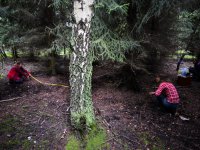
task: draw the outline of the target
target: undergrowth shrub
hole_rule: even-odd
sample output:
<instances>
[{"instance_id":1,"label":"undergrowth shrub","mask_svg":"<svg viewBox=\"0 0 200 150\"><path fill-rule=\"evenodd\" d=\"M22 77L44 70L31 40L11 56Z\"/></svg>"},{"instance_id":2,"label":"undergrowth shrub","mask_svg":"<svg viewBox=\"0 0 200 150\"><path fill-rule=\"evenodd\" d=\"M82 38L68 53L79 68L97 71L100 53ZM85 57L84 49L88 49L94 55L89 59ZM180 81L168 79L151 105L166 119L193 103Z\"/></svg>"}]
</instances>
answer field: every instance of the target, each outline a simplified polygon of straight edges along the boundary
<instances>
[{"instance_id":1,"label":"undergrowth shrub","mask_svg":"<svg viewBox=\"0 0 200 150\"><path fill-rule=\"evenodd\" d=\"M69 139L69 140L66 146L66 150L80 150L80 147L81 143L78 139L73 136L72 135Z\"/></svg>"}]
</instances>

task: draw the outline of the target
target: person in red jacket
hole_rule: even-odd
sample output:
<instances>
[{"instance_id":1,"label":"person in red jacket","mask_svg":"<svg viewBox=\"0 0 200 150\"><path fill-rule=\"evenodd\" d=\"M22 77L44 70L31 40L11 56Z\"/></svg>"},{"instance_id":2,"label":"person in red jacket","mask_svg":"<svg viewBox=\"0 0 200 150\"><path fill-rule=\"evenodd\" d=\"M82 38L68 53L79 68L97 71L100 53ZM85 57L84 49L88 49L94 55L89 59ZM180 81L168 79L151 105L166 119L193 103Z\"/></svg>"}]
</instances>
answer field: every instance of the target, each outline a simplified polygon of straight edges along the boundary
<instances>
[{"instance_id":1,"label":"person in red jacket","mask_svg":"<svg viewBox=\"0 0 200 150\"><path fill-rule=\"evenodd\" d=\"M27 70L23 68L21 62L17 62L11 69L8 74L7 76L9 80L10 83L14 83L18 84L23 83L24 80L29 79L30 75L30 74Z\"/></svg>"},{"instance_id":2,"label":"person in red jacket","mask_svg":"<svg viewBox=\"0 0 200 150\"><path fill-rule=\"evenodd\" d=\"M156 77L156 82L159 83L160 83L159 86L156 91L152 92L149 92L150 95L155 95L160 103L170 112L174 114L176 113L176 110L180 101L179 95L176 88L175 87L172 83L164 81L161 82L160 76L158 74Z\"/></svg>"}]
</instances>

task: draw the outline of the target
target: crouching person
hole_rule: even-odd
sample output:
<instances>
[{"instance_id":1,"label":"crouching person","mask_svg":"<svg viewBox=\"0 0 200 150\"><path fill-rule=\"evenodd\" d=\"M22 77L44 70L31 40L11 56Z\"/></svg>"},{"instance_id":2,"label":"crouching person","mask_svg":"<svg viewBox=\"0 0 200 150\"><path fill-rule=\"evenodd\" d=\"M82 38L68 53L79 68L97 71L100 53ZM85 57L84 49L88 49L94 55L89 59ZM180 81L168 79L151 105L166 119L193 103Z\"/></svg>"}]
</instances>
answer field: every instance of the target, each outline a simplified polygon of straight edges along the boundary
<instances>
[{"instance_id":1,"label":"crouching person","mask_svg":"<svg viewBox=\"0 0 200 150\"><path fill-rule=\"evenodd\" d=\"M191 74L192 72L192 75L193 79L194 79L198 81L200 81L200 54L198 57L194 62L194 67L190 67L189 70Z\"/></svg>"},{"instance_id":2,"label":"crouching person","mask_svg":"<svg viewBox=\"0 0 200 150\"><path fill-rule=\"evenodd\" d=\"M21 62L17 62L11 69L8 74L7 76L9 80L9 83L14 84L20 84L27 79L29 79L30 75L30 74L27 70L23 68Z\"/></svg>"},{"instance_id":3,"label":"crouching person","mask_svg":"<svg viewBox=\"0 0 200 150\"><path fill-rule=\"evenodd\" d=\"M157 99L165 109L173 114L177 113L176 112L176 110L180 101L178 92L177 91L175 87L172 83L163 81L162 83L161 80L161 79L159 75L157 75L155 80L156 80L157 83L160 83L158 88L157 90L153 92L149 92L150 95L154 95L158 98Z\"/></svg>"}]
</instances>

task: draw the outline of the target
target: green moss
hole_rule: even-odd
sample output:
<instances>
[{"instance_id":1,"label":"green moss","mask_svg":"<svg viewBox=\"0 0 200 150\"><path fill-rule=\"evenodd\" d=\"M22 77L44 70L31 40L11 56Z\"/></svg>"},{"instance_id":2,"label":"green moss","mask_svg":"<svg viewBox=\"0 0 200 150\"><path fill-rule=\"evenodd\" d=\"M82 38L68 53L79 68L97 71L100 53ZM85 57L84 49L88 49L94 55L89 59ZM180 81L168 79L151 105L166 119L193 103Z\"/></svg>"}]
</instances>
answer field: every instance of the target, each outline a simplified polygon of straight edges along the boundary
<instances>
[{"instance_id":1,"label":"green moss","mask_svg":"<svg viewBox=\"0 0 200 150\"><path fill-rule=\"evenodd\" d=\"M88 150L92 150L96 149L100 150L101 149L107 148L110 146L105 142L106 140L106 132L102 129L97 127L93 127L93 128L86 137L86 148L84 149Z\"/></svg>"},{"instance_id":2,"label":"green moss","mask_svg":"<svg viewBox=\"0 0 200 150\"><path fill-rule=\"evenodd\" d=\"M65 148L67 150L80 150L80 148L81 142L73 136L72 135L69 139L69 140Z\"/></svg>"},{"instance_id":3,"label":"green moss","mask_svg":"<svg viewBox=\"0 0 200 150\"><path fill-rule=\"evenodd\" d=\"M31 149L34 143L30 142L32 141L27 140L27 135L25 135L31 131L28 130L31 130L31 127L23 125L23 123L18 117L9 115L2 118L2 119L0 123L0 150L9 149L20 149L27 150Z\"/></svg>"},{"instance_id":4,"label":"green moss","mask_svg":"<svg viewBox=\"0 0 200 150\"><path fill-rule=\"evenodd\" d=\"M109 145L110 144L106 143L106 134L105 130L95 125L91 129L87 134L83 136L81 140L78 139L73 136L70 137L68 142L65 148L67 149L65 150L78 150L82 149L87 150L98 150L105 149L103 150L109 149Z\"/></svg>"},{"instance_id":5,"label":"green moss","mask_svg":"<svg viewBox=\"0 0 200 150\"><path fill-rule=\"evenodd\" d=\"M77 112L71 112L71 122L72 122L74 127L80 130L87 128L89 128L95 124L95 119L92 111L91 113L88 109L87 112L88 110L87 114L86 111L84 114L84 112L81 114Z\"/></svg>"},{"instance_id":6,"label":"green moss","mask_svg":"<svg viewBox=\"0 0 200 150\"><path fill-rule=\"evenodd\" d=\"M143 132L140 136L141 141L146 145L148 145L150 142L148 138L148 134L145 132Z\"/></svg>"},{"instance_id":7,"label":"green moss","mask_svg":"<svg viewBox=\"0 0 200 150\"><path fill-rule=\"evenodd\" d=\"M32 142L28 140L24 140L22 143L22 146L23 150L30 150L32 146L33 143Z\"/></svg>"},{"instance_id":8,"label":"green moss","mask_svg":"<svg viewBox=\"0 0 200 150\"><path fill-rule=\"evenodd\" d=\"M71 95L71 122L74 127L80 130L86 127L88 128L94 124L95 124L95 117L93 109L92 96L91 91L91 87L92 67L92 60L93 62L92 52L90 51L87 52L87 57L85 58L82 57L80 52L78 50L76 58L78 60L74 61L76 62L70 61L70 75ZM83 89L79 87L82 86L83 84ZM86 64L83 66L82 65L82 63ZM81 66L83 67L82 68L79 67ZM74 54L70 55L73 56L73 55Z\"/></svg>"},{"instance_id":9,"label":"green moss","mask_svg":"<svg viewBox=\"0 0 200 150\"><path fill-rule=\"evenodd\" d=\"M14 127L18 122L16 119L10 116L9 115L7 119L2 121L0 124L0 133L1 135L13 132L15 132L16 128Z\"/></svg>"}]
</instances>

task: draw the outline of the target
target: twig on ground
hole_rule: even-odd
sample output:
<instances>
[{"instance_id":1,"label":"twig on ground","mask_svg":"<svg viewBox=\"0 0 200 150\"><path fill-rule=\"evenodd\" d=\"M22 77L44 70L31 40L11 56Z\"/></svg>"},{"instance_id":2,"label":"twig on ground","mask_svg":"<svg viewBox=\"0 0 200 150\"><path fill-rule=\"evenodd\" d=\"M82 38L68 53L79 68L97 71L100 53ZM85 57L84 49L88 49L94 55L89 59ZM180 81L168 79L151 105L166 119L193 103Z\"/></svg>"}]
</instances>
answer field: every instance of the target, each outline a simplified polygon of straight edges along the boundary
<instances>
[{"instance_id":1,"label":"twig on ground","mask_svg":"<svg viewBox=\"0 0 200 150\"><path fill-rule=\"evenodd\" d=\"M70 115L70 113L65 112L61 113L65 115Z\"/></svg>"},{"instance_id":2,"label":"twig on ground","mask_svg":"<svg viewBox=\"0 0 200 150\"><path fill-rule=\"evenodd\" d=\"M38 122L38 125L39 123L42 118L42 116L40 116L37 122Z\"/></svg>"},{"instance_id":3,"label":"twig on ground","mask_svg":"<svg viewBox=\"0 0 200 150\"><path fill-rule=\"evenodd\" d=\"M58 106L56 109L58 109L64 105L67 105L69 103L63 103L63 104ZM67 107L67 109L68 109L68 108Z\"/></svg>"},{"instance_id":4,"label":"twig on ground","mask_svg":"<svg viewBox=\"0 0 200 150\"><path fill-rule=\"evenodd\" d=\"M71 105L67 108L67 113L71 107Z\"/></svg>"},{"instance_id":5,"label":"twig on ground","mask_svg":"<svg viewBox=\"0 0 200 150\"><path fill-rule=\"evenodd\" d=\"M63 139L65 136L67 132L67 128L66 130L65 128L60 139Z\"/></svg>"},{"instance_id":6,"label":"twig on ground","mask_svg":"<svg viewBox=\"0 0 200 150\"><path fill-rule=\"evenodd\" d=\"M44 120L39 124L41 125L46 121Z\"/></svg>"},{"instance_id":7,"label":"twig on ground","mask_svg":"<svg viewBox=\"0 0 200 150\"><path fill-rule=\"evenodd\" d=\"M103 119L103 123L109 128L111 128L111 125L105 120L107 119Z\"/></svg>"},{"instance_id":8,"label":"twig on ground","mask_svg":"<svg viewBox=\"0 0 200 150\"><path fill-rule=\"evenodd\" d=\"M22 97L17 97L9 99L4 100L0 100L0 103L5 102L11 101L22 98L25 96Z\"/></svg>"}]
</instances>

